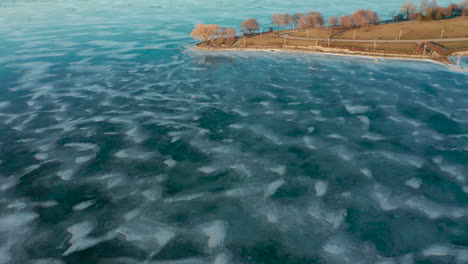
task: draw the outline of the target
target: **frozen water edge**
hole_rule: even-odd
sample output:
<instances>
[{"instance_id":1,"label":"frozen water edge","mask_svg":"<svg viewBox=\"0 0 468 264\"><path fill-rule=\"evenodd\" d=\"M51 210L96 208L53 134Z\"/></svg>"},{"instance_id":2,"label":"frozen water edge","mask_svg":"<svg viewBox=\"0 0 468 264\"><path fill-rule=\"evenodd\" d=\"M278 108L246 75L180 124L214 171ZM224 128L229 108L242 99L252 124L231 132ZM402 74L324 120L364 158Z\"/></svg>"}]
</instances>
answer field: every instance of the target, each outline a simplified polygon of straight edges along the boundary
<instances>
[{"instance_id":1,"label":"frozen water edge","mask_svg":"<svg viewBox=\"0 0 468 264\"><path fill-rule=\"evenodd\" d=\"M66 263L72 258L91 263L267 263L274 257L281 263L300 261L307 263L411 263L415 261L465 261L465 249L448 244L449 240L463 241L465 235L467 174L463 155L468 143L466 120L466 77L427 63L382 60L375 64L370 59L286 53L247 52L203 53L191 49L192 42L186 37L195 23L221 23L225 26L237 26L240 22L235 14L218 12L220 3L137 0L133 2L102 0L89 3L66 0L61 2L35 1L10 1L0 7L1 32L6 36L0 45L6 54L0 61L5 89L0 89L0 144L0 218L9 222L8 236L0 236L0 262L27 263ZM274 1L270 3L243 1L230 3L230 13L258 15L263 24L269 23L272 12L286 12L292 3ZM347 13L356 3L342 3L332 10L318 1L315 6L323 11ZM305 12L311 3L292 1L298 12ZM365 2L363 8L379 7L382 3ZM399 4L385 2L385 6L397 8ZM27 15L32 22L22 21Z\"/></svg>"}]
</instances>

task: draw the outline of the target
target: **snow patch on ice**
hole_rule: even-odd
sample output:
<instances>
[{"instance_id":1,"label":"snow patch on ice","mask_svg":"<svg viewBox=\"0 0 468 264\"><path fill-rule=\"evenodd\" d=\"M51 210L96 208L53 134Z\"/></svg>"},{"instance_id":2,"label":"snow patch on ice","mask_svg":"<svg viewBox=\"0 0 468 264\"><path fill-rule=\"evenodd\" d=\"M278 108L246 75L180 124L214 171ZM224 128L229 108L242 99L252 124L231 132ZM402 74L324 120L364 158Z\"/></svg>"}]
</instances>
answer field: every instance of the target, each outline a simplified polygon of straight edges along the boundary
<instances>
[{"instance_id":1,"label":"snow patch on ice","mask_svg":"<svg viewBox=\"0 0 468 264\"><path fill-rule=\"evenodd\" d=\"M316 195L320 197L321 196L325 195L327 191L328 187L328 183L324 181L318 181L315 183L315 187Z\"/></svg>"},{"instance_id":2,"label":"snow patch on ice","mask_svg":"<svg viewBox=\"0 0 468 264\"><path fill-rule=\"evenodd\" d=\"M212 249L223 247L224 247L224 243L227 233L228 228L229 226L227 222L218 220L216 220L203 227L202 230L203 234L207 236L208 238L208 247Z\"/></svg>"},{"instance_id":3,"label":"snow patch on ice","mask_svg":"<svg viewBox=\"0 0 468 264\"><path fill-rule=\"evenodd\" d=\"M266 190L264 194L264 197L265 199L273 195L285 182L283 179L279 179L273 182L268 185Z\"/></svg>"},{"instance_id":4,"label":"snow patch on ice","mask_svg":"<svg viewBox=\"0 0 468 264\"><path fill-rule=\"evenodd\" d=\"M422 179L418 177L414 177L416 178L412 178L405 181L405 185L406 185L410 187L415 189L419 189L422 184Z\"/></svg>"}]
</instances>

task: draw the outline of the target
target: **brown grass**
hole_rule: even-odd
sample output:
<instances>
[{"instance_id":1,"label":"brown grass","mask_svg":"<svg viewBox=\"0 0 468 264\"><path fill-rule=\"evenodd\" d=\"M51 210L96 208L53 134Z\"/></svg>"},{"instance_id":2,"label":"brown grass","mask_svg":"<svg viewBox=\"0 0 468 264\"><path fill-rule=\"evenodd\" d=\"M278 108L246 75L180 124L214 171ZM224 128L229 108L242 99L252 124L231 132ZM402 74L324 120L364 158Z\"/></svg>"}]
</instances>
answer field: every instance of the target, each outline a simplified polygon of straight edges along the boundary
<instances>
[{"instance_id":1,"label":"brown grass","mask_svg":"<svg viewBox=\"0 0 468 264\"><path fill-rule=\"evenodd\" d=\"M244 44L244 37L238 37L237 41L231 40L217 40L212 42L211 46L225 47L268 48L297 48L299 49L319 45L323 47L340 48L344 48L359 51L374 51L374 42L372 41L365 43L343 42L334 42L333 38L352 39L353 35L353 29L348 30L338 29L314 28L309 30L309 36L310 40L301 40L285 39L277 36L285 31L280 31L249 35L245 37L245 47ZM468 17L459 17L459 18L436 21L416 22L417 21L370 26L366 28L356 29L356 39L379 39L392 40L396 38L400 29L402 30L402 39L408 39L412 40L421 39L435 39L440 38L441 29L445 29L444 36L450 38L468 36ZM421 48L418 49L419 43L415 42L411 43L376 43L375 51L379 53L398 54L421 54ZM468 50L468 37L467 41L447 42L440 42L441 45L454 51ZM325 38L332 37L329 46L327 41L315 41L313 37L320 38ZM303 30L290 35L306 37L307 31ZM211 44L203 43L200 46L206 46Z\"/></svg>"},{"instance_id":2,"label":"brown grass","mask_svg":"<svg viewBox=\"0 0 468 264\"><path fill-rule=\"evenodd\" d=\"M401 39L411 40L422 39L433 39L440 38L442 30L444 30L444 37L453 38L468 36L468 17L458 17L458 18L435 21L426 21L420 22L414 21L386 24L370 26L366 28L360 28L356 29L356 39L374 39L393 40L398 39L399 32L402 31ZM332 38L343 39L353 39L354 29L350 29L346 30L336 29ZM332 34L331 29L309 29L309 37L320 37L325 38ZM290 34L293 36L305 37L308 33L304 30Z\"/></svg>"},{"instance_id":3,"label":"brown grass","mask_svg":"<svg viewBox=\"0 0 468 264\"><path fill-rule=\"evenodd\" d=\"M442 46L449 49L453 49L468 48L468 41L464 42L446 42L438 43Z\"/></svg>"}]
</instances>

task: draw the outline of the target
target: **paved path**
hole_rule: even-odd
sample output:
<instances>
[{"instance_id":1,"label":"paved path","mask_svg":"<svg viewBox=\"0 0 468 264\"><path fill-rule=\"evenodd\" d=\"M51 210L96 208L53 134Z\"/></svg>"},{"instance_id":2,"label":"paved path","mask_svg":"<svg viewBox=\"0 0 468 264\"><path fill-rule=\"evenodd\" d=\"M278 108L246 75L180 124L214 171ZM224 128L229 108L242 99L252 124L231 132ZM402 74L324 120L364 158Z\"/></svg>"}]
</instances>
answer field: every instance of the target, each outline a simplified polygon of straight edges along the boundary
<instances>
[{"instance_id":1,"label":"paved path","mask_svg":"<svg viewBox=\"0 0 468 264\"><path fill-rule=\"evenodd\" d=\"M367 43L374 43L372 42L381 43L411 43L432 42L449 42L464 41L468 41L468 38L455 38L433 39L428 39L406 40L385 40L379 39L375 40L349 39L337 39L331 38L330 41L337 42L344 42ZM288 32L287 32L277 35L279 36L287 39L302 40L315 40L317 39L315 38L310 38L302 37L290 36ZM316 40L320 41L328 41L328 38L319 38Z\"/></svg>"}]
</instances>

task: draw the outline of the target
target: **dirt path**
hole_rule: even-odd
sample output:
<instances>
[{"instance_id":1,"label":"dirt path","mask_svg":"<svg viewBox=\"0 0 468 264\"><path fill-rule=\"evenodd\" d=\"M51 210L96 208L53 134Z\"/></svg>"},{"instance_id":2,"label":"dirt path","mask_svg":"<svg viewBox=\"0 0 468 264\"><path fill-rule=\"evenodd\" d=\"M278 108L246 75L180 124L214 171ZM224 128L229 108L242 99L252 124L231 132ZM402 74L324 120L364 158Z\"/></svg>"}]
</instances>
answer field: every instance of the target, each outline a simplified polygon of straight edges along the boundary
<instances>
[{"instance_id":1,"label":"dirt path","mask_svg":"<svg viewBox=\"0 0 468 264\"><path fill-rule=\"evenodd\" d=\"M379 39L375 40L366 40L358 39L360 40L352 39L338 39L330 38L330 41L337 42L341 42L368 43L375 43L373 42L380 43L411 43L434 42L453 42L468 41L468 38L454 38L432 39L428 39L406 40L383 40ZM285 39L304 40L309 40L328 41L328 38L310 38L302 37L290 36L288 32L286 32L278 35L278 37L287 38Z\"/></svg>"}]
</instances>

